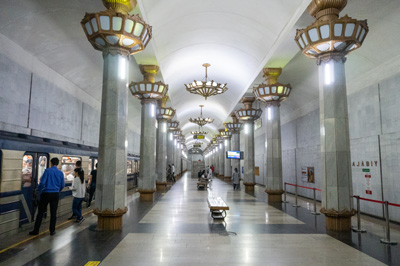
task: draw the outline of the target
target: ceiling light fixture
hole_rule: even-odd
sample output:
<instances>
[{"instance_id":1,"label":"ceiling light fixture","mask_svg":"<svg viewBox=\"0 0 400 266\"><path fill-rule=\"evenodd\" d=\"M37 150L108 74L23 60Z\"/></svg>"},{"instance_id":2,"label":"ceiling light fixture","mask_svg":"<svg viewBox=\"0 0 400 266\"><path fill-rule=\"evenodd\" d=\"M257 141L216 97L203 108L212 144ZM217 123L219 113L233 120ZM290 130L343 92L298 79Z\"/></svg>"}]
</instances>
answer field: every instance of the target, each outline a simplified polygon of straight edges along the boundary
<instances>
[{"instance_id":1,"label":"ceiling light fixture","mask_svg":"<svg viewBox=\"0 0 400 266\"><path fill-rule=\"evenodd\" d=\"M204 62L203 67L205 67L205 80L203 81L199 81L193 80L195 81L189 84L185 84L187 91L193 94L197 94L203 96L207 101L207 97L208 97L224 93L228 88L226 87L227 83L224 84L215 82L214 80L208 80L207 68L211 66L209 63L205 63Z\"/></svg>"},{"instance_id":2,"label":"ceiling light fixture","mask_svg":"<svg viewBox=\"0 0 400 266\"><path fill-rule=\"evenodd\" d=\"M201 111L200 117L196 118L189 118L189 121L192 123L199 125L201 127L202 127L207 124L209 123L213 123L214 121L214 119L208 118L203 118L202 115L202 109L204 106L205 105L200 105Z\"/></svg>"}]
</instances>

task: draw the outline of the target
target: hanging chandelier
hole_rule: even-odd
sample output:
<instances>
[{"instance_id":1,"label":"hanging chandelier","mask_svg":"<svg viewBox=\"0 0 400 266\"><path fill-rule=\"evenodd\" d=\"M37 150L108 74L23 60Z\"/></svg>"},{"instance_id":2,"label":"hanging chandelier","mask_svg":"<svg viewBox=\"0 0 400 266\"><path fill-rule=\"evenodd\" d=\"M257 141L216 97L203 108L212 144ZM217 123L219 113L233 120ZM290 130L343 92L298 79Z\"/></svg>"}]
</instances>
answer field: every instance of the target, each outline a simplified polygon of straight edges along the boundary
<instances>
[{"instance_id":1,"label":"hanging chandelier","mask_svg":"<svg viewBox=\"0 0 400 266\"><path fill-rule=\"evenodd\" d=\"M198 81L194 80L193 82L189 84L185 84L187 91L193 94L197 94L203 96L207 101L207 97L224 93L228 88L226 86L227 84L218 83L213 80L208 80L207 69L211 65L207 63L203 63L203 67L205 67L205 80L203 81Z\"/></svg>"},{"instance_id":2,"label":"hanging chandelier","mask_svg":"<svg viewBox=\"0 0 400 266\"><path fill-rule=\"evenodd\" d=\"M202 109L204 106L205 105L200 105L201 111L200 117L196 118L189 118L189 121L192 123L199 125L201 127L202 127L207 124L209 123L213 123L214 121L214 119L208 118L203 118L202 115Z\"/></svg>"}]
</instances>

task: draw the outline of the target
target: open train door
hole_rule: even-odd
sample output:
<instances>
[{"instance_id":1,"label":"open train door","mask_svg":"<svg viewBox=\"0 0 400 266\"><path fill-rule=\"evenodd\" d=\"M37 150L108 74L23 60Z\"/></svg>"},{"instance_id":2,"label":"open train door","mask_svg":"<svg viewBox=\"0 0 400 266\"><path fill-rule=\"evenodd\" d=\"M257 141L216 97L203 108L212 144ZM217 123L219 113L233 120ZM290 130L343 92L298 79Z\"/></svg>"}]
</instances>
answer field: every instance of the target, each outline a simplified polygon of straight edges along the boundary
<instances>
[{"instance_id":1,"label":"open train door","mask_svg":"<svg viewBox=\"0 0 400 266\"><path fill-rule=\"evenodd\" d=\"M48 166L49 160L49 154L40 153L26 152L24 155L22 163L21 182L21 193L22 191L21 200L20 213L19 224L20 228L23 224L29 223L34 221L35 212L37 208L38 200L37 187L43 174L45 170Z\"/></svg>"}]
</instances>

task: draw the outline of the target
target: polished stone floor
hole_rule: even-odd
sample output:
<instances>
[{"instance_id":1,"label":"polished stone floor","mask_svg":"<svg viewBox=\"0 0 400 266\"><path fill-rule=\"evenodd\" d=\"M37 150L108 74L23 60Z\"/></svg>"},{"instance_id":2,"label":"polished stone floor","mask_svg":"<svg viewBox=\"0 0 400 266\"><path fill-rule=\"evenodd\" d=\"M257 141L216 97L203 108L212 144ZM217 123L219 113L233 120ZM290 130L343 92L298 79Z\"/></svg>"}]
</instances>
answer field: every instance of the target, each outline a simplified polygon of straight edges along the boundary
<instances>
[{"instance_id":1,"label":"polished stone floor","mask_svg":"<svg viewBox=\"0 0 400 266\"><path fill-rule=\"evenodd\" d=\"M293 208L292 203L268 205L262 187L256 187L255 193L251 195L241 191L233 191L231 185L215 178L208 190L197 190L197 180L190 178L190 173L186 173L167 193L157 193L155 203L143 203L138 200L138 193L130 193L128 199L129 212L124 216L124 227L122 231L114 232L96 232L96 217L90 213L82 225L71 225L58 228L56 236L50 236L46 233L23 243L8 251L0 254L0 265L84 265L93 261L101 262L101 265L235 265L394 265L400 265L400 246L388 246L378 242L383 235L381 225L362 219L368 230L365 234L350 233L340 234L325 231L325 217L321 215L315 216L310 214L311 204L306 201L299 201L301 208ZM224 221L212 220L206 200L209 196L222 197L230 208ZM400 231L394 228L392 235L394 240L400 240ZM293 202L293 197L287 198Z\"/></svg>"}]
</instances>

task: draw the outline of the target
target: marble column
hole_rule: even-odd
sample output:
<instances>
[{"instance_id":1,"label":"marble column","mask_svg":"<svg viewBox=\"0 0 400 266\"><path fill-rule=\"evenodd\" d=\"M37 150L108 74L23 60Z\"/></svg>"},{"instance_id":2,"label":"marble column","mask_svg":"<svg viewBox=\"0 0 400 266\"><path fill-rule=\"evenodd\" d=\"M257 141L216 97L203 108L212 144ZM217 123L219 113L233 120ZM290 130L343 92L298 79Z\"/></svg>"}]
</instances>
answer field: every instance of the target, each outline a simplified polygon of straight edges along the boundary
<instances>
[{"instance_id":1,"label":"marble column","mask_svg":"<svg viewBox=\"0 0 400 266\"><path fill-rule=\"evenodd\" d=\"M155 185L156 177L156 132L156 122L155 111L157 103L156 99L148 99L140 101L142 105L141 112L141 126L140 149L140 157L141 165L139 179L139 187L140 199L143 201L153 201L153 195L156 190L156 183Z\"/></svg>"},{"instance_id":2,"label":"marble column","mask_svg":"<svg viewBox=\"0 0 400 266\"><path fill-rule=\"evenodd\" d=\"M158 120L157 118L158 124L157 132L156 159L156 170L157 174L156 187L157 191L164 191L166 187L167 183L166 177L167 175L167 120L163 118L159 118Z\"/></svg>"},{"instance_id":3,"label":"marble column","mask_svg":"<svg viewBox=\"0 0 400 266\"><path fill-rule=\"evenodd\" d=\"M232 139L231 143L232 147L232 151L240 151L240 131L232 131ZM240 160L236 159L229 159L229 160L231 164L231 173L233 173L235 169L236 167L242 178L242 174L240 166Z\"/></svg>"},{"instance_id":4,"label":"marble column","mask_svg":"<svg viewBox=\"0 0 400 266\"><path fill-rule=\"evenodd\" d=\"M254 174L255 166L255 161L254 138L254 121L260 117L262 113L261 109L255 109L251 106L255 100L255 96L244 96L241 101L245 107L235 111L237 118L244 122L244 140L245 144L244 157L244 179L245 191L250 192L254 191L255 181L255 172Z\"/></svg>"},{"instance_id":5,"label":"marble column","mask_svg":"<svg viewBox=\"0 0 400 266\"><path fill-rule=\"evenodd\" d=\"M168 130L167 143L167 166L169 165L173 166L172 165L174 162L174 147L173 132L170 130Z\"/></svg>"},{"instance_id":6,"label":"marble column","mask_svg":"<svg viewBox=\"0 0 400 266\"><path fill-rule=\"evenodd\" d=\"M223 179L224 179L225 173L224 163L225 161L224 157L225 153L225 147L223 141L224 140L221 140L219 146L219 176Z\"/></svg>"},{"instance_id":7,"label":"marble column","mask_svg":"<svg viewBox=\"0 0 400 266\"><path fill-rule=\"evenodd\" d=\"M128 67L129 55L120 50L110 50L103 51L104 62L100 125L98 168L97 181L96 198L94 214L98 215L98 224L97 228L100 230L118 230L122 228L122 216L127 212L126 199L127 188L126 169L126 163L127 153L126 148L127 100L128 94L127 85Z\"/></svg>"},{"instance_id":8,"label":"marble column","mask_svg":"<svg viewBox=\"0 0 400 266\"><path fill-rule=\"evenodd\" d=\"M280 112L279 102L271 102L273 103L268 103L264 113L264 121L266 121L266 175L267 179L265 192L268 194L268 203L278 202L282 201L283 188L282 169L282 160L281 139L281 135Z\"/></svg>"},{"instance_id":9,"label":"marble column","mask_svg":"<svg viewBox=\"0 0 400 266\"><path fill-rule=\"evenodd\" d=\"M244 122L244 133L245 131L244 140L245 144L244 157L244 179L243 183L245 186L245 190L246 192L250 192L254 191L255 181L255 176L254 172L255 166L255 161L254 138L254 121L252 120L248 120Z\"/></svg>"},{"instance_id":10,"label":"marble column","mask_svg":"<svg viewBox=\"0 0 400 266\"><path fill-rule=\"evenodd\" d=\"M220 148L219 150L219 145L216 145L215 152L216 150L214 158L215 162L215 176L218 177L219 177L219 171L220 173L219 165L220 167L219 161L220 155L219 157Z\"/></svg>"},{"instance_id":11,"label":"marble column","mask_svg":"<svg viewBox=\"0 0 400 266\"><path fill-rule=\"evenodd\" d=\"M231 137L226 137L224 141L225 150L224 159L224 179L225 181L229 181L230 180L232 175L231 170L231 160L229 159L227 159L226 154L227 151L231 150Z\"/></svg>"},{"instance_id":12,"label":"marble column","mask_svg":"<svg viewBox=\"0 0 400 266\"><path fill-rule=\"evenodd\" d=\"M321 158L322 164L321 168L322 186L322 207L321 212L326 215L326 225L328 230L334 230L339 231L351 229L351 217L355 212L353 208L352 189L352 180L349 133L348 114L345 71L345 57L327 60L321 60L319 66L319 85L320 107L320 125L321 147Z\"/></svg>"}]
</instances>

